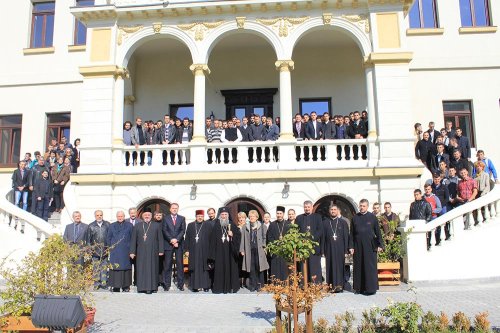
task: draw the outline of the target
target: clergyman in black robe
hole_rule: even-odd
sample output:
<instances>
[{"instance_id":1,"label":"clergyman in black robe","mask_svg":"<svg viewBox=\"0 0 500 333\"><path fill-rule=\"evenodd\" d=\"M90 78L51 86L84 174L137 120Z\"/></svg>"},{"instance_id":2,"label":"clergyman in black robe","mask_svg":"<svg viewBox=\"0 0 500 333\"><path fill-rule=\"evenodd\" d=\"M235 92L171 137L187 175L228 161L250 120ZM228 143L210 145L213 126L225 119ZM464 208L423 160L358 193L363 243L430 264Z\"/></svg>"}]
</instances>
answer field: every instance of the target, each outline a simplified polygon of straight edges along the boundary
<instances>
[{"instance_id":1,"label":"clergyman in black robe","mask_svg":"<svg viewBox=\"0 0 500 333\"><path fill-rule=\"evenodd\" d=\"M211 231L209 260L213 263L214 271L214 276L212 290L213 293L235 293L240 289L238 266L239 249L241 238L241 233L239 229L229 218L229 212L227 207L223 207L220 211L219 219L214 223L214 227Z\"/></svg>"},{"instance_id":2,"label":"clergyman in black robe","mask_svg":"<svg viewBox=\"0 0 500 333\"><path fill-rule=\"evenodd\" d=\"M130 291L130 286L132 283L132 269L131 260L129 256L130 244L133 227L131 223L125 221L125 213L122 211L118 211L116 215L117 221L111 224L107 231L106 245L110 250L109 261L112 266L109 271L109 284L111 291L116 292L122 291L126 292Z\"/></svg>"},{"instance_id":3,"label":"clergyman in black robe","mask_svg":"<svg viewBox=\"0 0 500 333\"><path fill-rule=\"evenodd\" d=\"M360 211L353 218L350 232L351 244L350 252L353 254L353 289L358 293L369 295L375 294L378 289L377 254L377 252L384 250L384 242L381 235L378 221L375 215L367 211L369 203L366 199L361 199L359 206Z\"/></svg>"},{"instance_id":4,"label":"clergyman in black robe","mask_svg":"<svg viewBox=\"0 0 500 333\"><path fill-rule=\"evenodd\" d=\"M300 232L304 233L309 231L314 241L319 243L314 248L314 253L307 259L308 271L308 280L317 284L322 284L321 253L321 248L323 232L322 217L318 214L312 212L313 206L312 201L305 201L303 206L304 208L304 214L297 216L296 223L298 224Z\"/></svg>"},{"instance_id":5,"label":"clergyman in black robe","mask_svg":"<svg viewBox=\"0 0 500 333\"><path fill-rule=\"evenodd\" d=\"M323 221L324 234L323 241L323 253L326 259L326 282L334 292L339 292L343 291L344 283L345 257L348 252L349 246L349 227L347 221L340 216L340 211L336 205L332 205L329 210L330 216L325 218Z\"/></svg>"},{"instance_id":6,"label":"clergyman in black robe","mask_svg":"<svg viewBox=\"0 0 500 333\"><path fill-rule=\"evenodd\" d=\"M210 245L210 238L212 227L209 222L204 221L204 210L196 210L196 221L188 224L187 226L184 244L185 253L188 257L189 261L188 267L190 276L190 280L189 285L191 290L196 291L202 290L207 291L211 288L211 282L209 272L208 257Z\"/></svg>"},{"instance_id":7,"label":"clergyman in black robe","mask_svg":"<svg viewBox=\"0 0 500 333\"><path fill-rule=\"evenodd\" d=\"M130 256L133 260L136 256L137 280L137 291L149 294L157 291L159 280L159 263L158 256L164 256L163 237L160 223L152 222L152 214L150 209L142 214L144 222L140 222L135 225L132 234L130 249Z\"/></svg>"},{"instance_id":8,"label":"clergyman in black robe","mask_svg":"<svg viewBox=\"0 0 500 333\"><path fill-rule=\"evenodd\" d=\"M288 233L290 223L284 219L285 208L279 205L276 210L276 220L271 223L267 232L267 244L280 239ZM285 259L279 256L275 255L270 255L270 276L282 281L286 280L289 274L288 264Z\"/></svg>"}]
</instances>

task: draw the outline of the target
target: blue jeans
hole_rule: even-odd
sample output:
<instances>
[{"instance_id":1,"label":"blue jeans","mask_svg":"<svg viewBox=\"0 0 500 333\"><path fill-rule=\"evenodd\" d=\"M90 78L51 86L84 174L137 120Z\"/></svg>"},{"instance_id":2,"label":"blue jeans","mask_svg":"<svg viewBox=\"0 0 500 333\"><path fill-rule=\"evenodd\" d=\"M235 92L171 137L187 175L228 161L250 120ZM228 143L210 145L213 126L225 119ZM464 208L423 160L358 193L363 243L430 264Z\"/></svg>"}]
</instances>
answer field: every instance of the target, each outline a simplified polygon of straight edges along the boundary
<instances>
[{"instance_id":1,"label":"blue jeans","mask_svg":"<svg viewBox=\"0 0 500 333\"><path fill-rule=\"evenodd\" d=\"M15 190L15 205L18 206L22 195L22 203L23 201L22 209L26 211L27 210L28 202L27 203L28 197L28 191L23 191Z\"/></svg>"}]
</instances>

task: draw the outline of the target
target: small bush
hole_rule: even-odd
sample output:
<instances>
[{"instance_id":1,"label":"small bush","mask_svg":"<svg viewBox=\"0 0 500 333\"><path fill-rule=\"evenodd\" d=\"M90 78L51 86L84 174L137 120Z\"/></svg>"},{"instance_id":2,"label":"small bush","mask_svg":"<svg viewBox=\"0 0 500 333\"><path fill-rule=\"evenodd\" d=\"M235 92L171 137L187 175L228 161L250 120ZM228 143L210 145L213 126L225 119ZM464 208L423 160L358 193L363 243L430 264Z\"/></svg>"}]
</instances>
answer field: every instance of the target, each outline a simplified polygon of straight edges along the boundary
<instances>
[{"instance_id":1,"label":"small bush","mask_svg":"<svg viewBox=\"0 0 500 333\"><path fill-rule=\"evenodd\" d=\"M491 324L488 319L488 312L482 312L480 313L475 315L474 324L474 332L481 333L487 333L491 332Z\"/></svg>"},{"instance_id":2,"label":"small bush","mask_svg":"<svg viewBox=\"0 0 500 333\"><path fill-rule=\"evenodd\" d=\"M402 332L415 333L419 333L419 320L422 314L421 306L414 302L410 302L406 303L399 302L390 304L385 308L381 310L381 315L385 317L387 321L388 327L388 331L397 333Z\"/></svg>"},{"instance_id":3,"label":"small bush","mask_svg":"<svg viewBox=\"0 0 500 333\"><path fill-rule=\"evenodd\" d=\"M452 325L455 332L459 333L466 332L470 332L471 324L470 319L462 312L458 312L452 316Z\"/></svg>"},{"instance_id":4,"label":"small bush","mask_svg":"<svg viewBox=\"0 0 500 333\"><path fill-rule=\"evenodd\" d=\"M433 313L429 311L422 316L422 321L421 325L423 333L432 333L439 332L439 323L440 325L439 317L437 316Z\"/></svg>"}]
</instances>

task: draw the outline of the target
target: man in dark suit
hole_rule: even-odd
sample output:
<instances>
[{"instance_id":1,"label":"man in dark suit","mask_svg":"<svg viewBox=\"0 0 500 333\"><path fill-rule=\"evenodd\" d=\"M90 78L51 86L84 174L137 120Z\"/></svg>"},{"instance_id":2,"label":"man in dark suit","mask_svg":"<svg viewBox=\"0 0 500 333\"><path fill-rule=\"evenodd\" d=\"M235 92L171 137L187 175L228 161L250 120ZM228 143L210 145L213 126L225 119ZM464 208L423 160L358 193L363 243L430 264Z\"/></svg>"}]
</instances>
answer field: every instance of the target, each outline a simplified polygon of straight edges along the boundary
<instances>
[{"instance_id":1,"label":"man in dark suit","mask_svg":"<svg viewBox=\"0 0 500 333\"><path fill-rule=\"evenodd\" d=\"M322 122L323 130L323 139L335 139L336 135L336 126L334 122L330 121L330 116L328 112L323 113L323 124Z\"/></svg>"},{"instance_id":2,"label":"man in dark suit","mask_svg":"<svg viewBox=\"0 0 500 333\"><path fill-rule=\"evenodd\" d=\"M469 139L465 136L464 137L461 128L456 128L455 130L456 134L456 138L458 143L459 148L462 154L462 157L467 159L470 160L471 156L471 150L470 143Z\"/></svg>"},{"instance_id":3,"label":"man in dark suit","mask_svg":"<svg viewBox=\"0 0 500 333\"><path fill-rule=\"evenodd\" d=\"M437 137L440 135L440 132L435 129L435 123L433 122L429 122L429 129L426 131L428 132L430 137L430 141L434 144L436 144Z\"/></svg>"},{"instance_id":4,"label":"man in dark suit","mask_svg":"<svg viewBox=\"0 0 500 333\"><path fill-rule=\"evenodd\" d=\"M314 111L310 113L311 120L306 123L305 135L307 140L323 140L323 124L317 121L317 115ZM312 149L313 161L316 161L318 158L317 154L318 152L318 147L313 145ZM324 160L324 146L321 146L321 159Z\"/></svg>"},{"instance_id":5,"label":"man in dark suit","mask_svg":"<svg viewBox=\"0 0 500 333\"><path fill-rule=\"evenodd\" d=\"M433 173L438 173L440 172L439 167L440 161L444 161L448 167L450 163L450 159L449 154L445 153L445 145L442 143L438 143L436 147L437 151L437 153L432 155L430 163L430 168Z\"/></svg>"},{"instance_id":6,"label":"man in dark suit","mask_svg":"<svg viewBox=\"0 0 500 333\"><path fill-rule=\"evenodd\" d=\"M344 118L342 115L338 115L335 122L336 124L336 139L349 139L348 128L349 126L344 123ZM348 160L350 159L350 146L345 144L344 149L345 155L345 159ZM337 148L337 159L340 160L342 159L342 146L338 145Z\"/></svg>"},{"instance_id":7,"label":"man in dark suit","mask_svg":"<svg viewBox=\"0 0 500 333\"><path fill-rule=\"evenodd\" d=\"M299 141L304 140L305 138L305 123L303 123L301 114L297 113L295 116L295 119L293 125L293 134L295 138ZM296 160L300 162L301 156L301 146L296 146ZM304 159L307 160L309 159L308 151L308 147L304 146Z\"/></svg>"},{"instance_id":8,"label":"man in dark suit","mask_svg":"<svg viewBox=\"0 0 500 333\"><path fill-rule=\"evenodd\" d=\"M85 238L87 233L88 225L81 222L81 213L78 211L74 211L72 214L73 223L66 225L65 230L63 236L63 240L68 243L73 244L77 244L81 246L85 245ZM78 259L78 264L83 265L83 256Z\"/></svg>"},{"instance_id":9,"label":"man in dark suit","mask_svg":"<svg viewBox=\"0 0 500 333\"><path fill-rule=\"evenodd\" d=\"M170 289L171 283L173 259L174 253L176 258L177 280L177 286L180 291L184 291L184 278L183 255L183 241L186 229L186 224L185 217L177 214L179 207L177 203L172 203L170 206L170 213L165 216L163 224L164 249L165 251L164 260L164 286L166 292Z\"/></svg>"},{"instance_id":10,"label":"man in dark suit","mask_svg":"<svg viewBox=\"0 0 500 333\"><path fill-rule=\"evenodd\" d=\"M171 144L175 144L175 136L176 134L175 127L172 123L169 115L166 114L164 117L164 123L160 129L160 140L163 145ZM165 165L167 164L167 150L162 151L162 164ZM170 154L170 158L171 164L174 162L175 152L171 150Z\"/></svg>"},{"instance_id":11,"label":"man in dark suit","mask_svg":"<svg viewBox=\"0 0 500 333\"><path fill-rule=\"evenodd\" d=\"M242 120L242 125L238 127L242 136L242 142L247 142L251 141L250 134L250 130L251 130L250 126L248 122L248 117L243 117Z\"/></svg>"},{"instance_id":12,"label":"man in dark suit","mask_svg":"<svg viewBox=\"0 0 500 333\"><path fill-rule=\"evenodd\" d=\"M125 222L127 222L131 223L133 227L140 222L145 222L140 218L138 216L137 210L134 206L128 209L129 214L129 218L125 219ZM136 262L136 258L132 259L131 258L133 269L133 285L136 286L137 277ZM167 117L169 116L164 116Z\"/></svg>"},{"instance_id":13,"label":"man in dark suit","mask_svg":"<svg viewBox=\"0 0 500 333\"><path fill-rule=\"evenodd\" d=\"M18 168L13 172L12 179L12 187L15 193L15 205L18 206L22 197L22 209L27 211L28 203L28 196L29 180L30 176L29 171L26 167L26 162L21 160L18 164Z\"/></svg>"},{"instance_id":14,"label":"man in dark suit","mask_svg":"<svg viewBox=\"0 0 500 333\"><path fill-rule=\"evenodd\" d=\"M358 139L366 138L368 134L368 129L365 122L361 120L359 111L355 111L353 115L355 120L350 124L348 131L351 138ZM361 145L362 159L367 159L367 149L366 145ZM354 158L356 161L359 157L358 152L358 145L353 145L353 152Z\"/></svg>"}]
</instances>

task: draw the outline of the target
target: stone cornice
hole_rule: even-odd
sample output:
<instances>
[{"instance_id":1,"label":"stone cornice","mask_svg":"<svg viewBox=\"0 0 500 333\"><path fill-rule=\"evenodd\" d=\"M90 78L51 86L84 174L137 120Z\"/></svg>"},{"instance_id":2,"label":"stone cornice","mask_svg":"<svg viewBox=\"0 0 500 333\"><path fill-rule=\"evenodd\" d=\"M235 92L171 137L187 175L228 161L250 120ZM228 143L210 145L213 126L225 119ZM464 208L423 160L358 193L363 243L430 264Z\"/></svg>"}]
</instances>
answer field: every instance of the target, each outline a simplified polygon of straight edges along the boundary
<instances>
[{"instance_id":1,"label":"stone cornice","mask_svg":"<svg viewBox=\"0 0 500 333\"><path fill-rule=\"evenodd\" d=\"M129 77L129 73L127 69L122 67L119 67L115 65L104 65L100 66L83 66L79 67L79 71L82 76L86 78L116 78L114 79L120 78L124 79Z\"/></svg>"}]
</instances>

